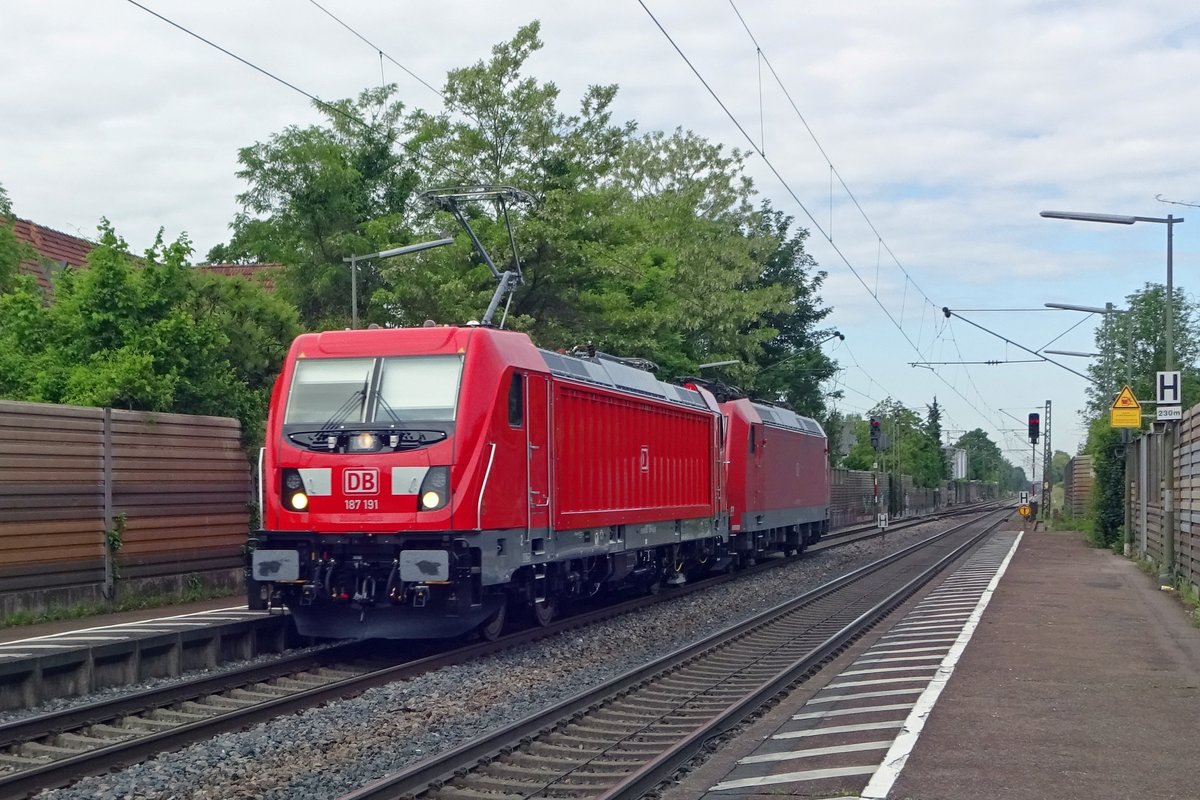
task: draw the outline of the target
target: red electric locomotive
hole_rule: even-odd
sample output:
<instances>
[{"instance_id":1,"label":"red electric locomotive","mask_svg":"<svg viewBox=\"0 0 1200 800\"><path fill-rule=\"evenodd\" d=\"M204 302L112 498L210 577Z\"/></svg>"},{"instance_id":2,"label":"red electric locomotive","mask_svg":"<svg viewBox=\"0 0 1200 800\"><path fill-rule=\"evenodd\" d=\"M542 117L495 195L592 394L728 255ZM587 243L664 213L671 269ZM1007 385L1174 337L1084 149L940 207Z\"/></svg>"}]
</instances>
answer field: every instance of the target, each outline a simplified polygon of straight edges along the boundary
<instances>
[{"instance_id":1,"label":"red electric locomotive","mask_svg":"<svg viewBox=\"0 0 1200 800\"><path fill-rule=\"evenodd\" d=\"M721 505L720 410L709 392L661 383L644 371L605 358L578 358L537 350L526 335L479 326L329 332L301 336L294 342L272 399L263 470L264 518L252 557L252 602L263 589L293 612L300 633L311 636L420 638L457 635L482 625L490 636L499 632L509 602L528 604L539 621L549 622L561 601L594 594L606 585L639 584L648 587L717 561L726 521Z\"/></svg>"},{"instance_id":2,"label":"red electric locomotive","mask_svg":"<svg viewBox=\"0 0 1200 800\"><path fill-rule=\"evenodd\" d=\"M336 638L440 638L480 629L489 639L500 634L509 606L527 608L541 625L553 619L562 603L629 586L649 590L777 550L798 551L828 524L828 488L824 435L817 423L780 409L738 400L720 404L704 386L667 384L625 361L597 354L575 357L537 349L526 335L490 327L501 299L521 278L514 245L513 270L498 271L457 205L462 200L525 201L529 196L508 187L429 191L423 197L457 218L500 283L481 325L355 330L302 335L293 343L272 395L260 482L263 527L252 540L247 593L252 606L286 605L303 635ZM407 252L450 240L388 251Z\"/></svg>"},{"instance_id":3,"label":"red electric locomotive","mask_svg":"<svg viewBox=\"0 0 1200 800\"><path fill-rule=\"evenodd\" d=\"M732 550L738 555L773 550L798 553L807 545L815 543L828 528L830 495L826 436L819 423L784 408L757 403L745 398L720 403L727 420L727 492Z\"/></svg>"}]
</instances>

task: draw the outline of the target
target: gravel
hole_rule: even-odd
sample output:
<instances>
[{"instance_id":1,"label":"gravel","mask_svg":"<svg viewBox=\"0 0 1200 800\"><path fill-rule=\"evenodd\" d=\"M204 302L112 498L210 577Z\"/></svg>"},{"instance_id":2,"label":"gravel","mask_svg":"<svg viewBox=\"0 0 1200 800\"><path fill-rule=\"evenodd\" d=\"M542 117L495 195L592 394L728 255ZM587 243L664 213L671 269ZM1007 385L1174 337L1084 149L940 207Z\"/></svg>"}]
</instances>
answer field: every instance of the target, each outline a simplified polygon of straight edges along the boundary
<instances>
[{"instance_id":1,"label":"gravel","mask_svg":"<svg viewBox=\"0 0 1200 800\"><path fill-rule=\"evenodd\" d=\"M226 734L112 774L83 779L70 788L40 793L40 800L330 800L368 782L557 703L826 582L854 568L957 524L955 519L928 522L917 529L889 532L886 537L810 554L781 567L497 655L449 667L413 679L370 690L357 697L280 718L238 733Z\"/></svg>"}]
</instances>

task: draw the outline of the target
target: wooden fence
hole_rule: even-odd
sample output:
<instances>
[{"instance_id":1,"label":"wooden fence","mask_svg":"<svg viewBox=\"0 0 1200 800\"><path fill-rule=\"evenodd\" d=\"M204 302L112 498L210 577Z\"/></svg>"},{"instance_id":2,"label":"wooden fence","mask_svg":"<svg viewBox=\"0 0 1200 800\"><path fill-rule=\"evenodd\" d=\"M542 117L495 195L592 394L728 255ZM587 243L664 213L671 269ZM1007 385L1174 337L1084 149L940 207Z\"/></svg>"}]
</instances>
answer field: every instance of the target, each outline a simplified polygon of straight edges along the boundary
<instances>
[{"instance_id":1,"label":"wooden fence","mask_svg":"<svg viewBox=\"0 0 1200 800\"><path fill-rule=\"evenodd\" d=\"M1091 496L1094 479L1092 469L1092 457L1087 455L1080 455L1069 460L1064 473L1064 508L1070 516L1078 518L1086 516L1090 509Z\"/></svg>"},{"instance_id":2,"label":"wooden fence","mask_svg":"<svg viewBox=\"0 0 1200 800\"><path fill-rule=\"evenodd\" d=\"M76 588L76 601L96 592L110 594L114 579L140 581L239 569L249 521L250 482L249 465L241 447L239 423L234 419L0 401L0 597ZM114 557L105 544L111 530L121 540ZM45 605L35 601L30 604L5 602L2 610Z\"/></svg>"},{"instance_id":3,"label":"wooden fence","mask_svg":"<svg viewBox=\"0 0 1200 800\"><path fill-rule=\"evenodd\" d=\"M1128 446L1126 464L1129 503L1128 518L1132 534L1132 550L1139 556L1160 565L1164 557L1165 528L1164 491L1169 480L1174 490L1175 502L1175 522L1171 532L1175 557L1175 572L1194 587L1200 586L1200 406L1195 406L1184 413L1170 448L1169 458L1164 458L1164 434L1146 432Z\"/></svg>"}]
</instances>

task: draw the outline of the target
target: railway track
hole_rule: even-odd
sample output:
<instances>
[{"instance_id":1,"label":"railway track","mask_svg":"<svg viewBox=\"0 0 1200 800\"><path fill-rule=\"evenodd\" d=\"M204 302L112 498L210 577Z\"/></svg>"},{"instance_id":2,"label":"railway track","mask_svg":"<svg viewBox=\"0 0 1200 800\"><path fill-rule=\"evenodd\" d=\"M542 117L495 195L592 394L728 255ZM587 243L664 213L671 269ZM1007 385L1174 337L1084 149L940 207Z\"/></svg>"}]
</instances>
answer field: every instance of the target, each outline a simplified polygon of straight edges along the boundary
<instances>
[{"instance_id":1,"label":"railway track","mask_svg":"<svg viewBox=\"0 0 1200 800\"><path fill-rule=\"evenodd\" d=\"M594 798L631 800L654 788L700 751L707 742L733 728L771 698L809 674L990 533L1007 518L991 513L992 520L973 520L853 572L759 616L504 729L343 796L340 800L386 800L418 797L433 800L532 800L536 798Z\"/></svg>"},{"instance_id":2,"label":"railway track","mask_svg":"<svg viewBox=\"0 0 1200 800\"><path fill-rule=\"evenodd\" d=\"M63 786L79 778L137 762L166 751L286 714L358 694L368 689L528 643L708 588L752 571L762 571L789 562L783 559L772 559L735 575L719 576L652 597L643 597L575 614L545 627L519 631L494 642L477 643L439 652L429 647L425 657L397 659L381 664L380 655L359 642L334 646L318 652L291 655L263 664L6 724L0 726L0 800L28 797L39 790ZM869 526L838 531L812 550L828 549L880 535L877 528ZM894 526L894 531L940 518L931 515Z\"/></svg>"}]
</instances>

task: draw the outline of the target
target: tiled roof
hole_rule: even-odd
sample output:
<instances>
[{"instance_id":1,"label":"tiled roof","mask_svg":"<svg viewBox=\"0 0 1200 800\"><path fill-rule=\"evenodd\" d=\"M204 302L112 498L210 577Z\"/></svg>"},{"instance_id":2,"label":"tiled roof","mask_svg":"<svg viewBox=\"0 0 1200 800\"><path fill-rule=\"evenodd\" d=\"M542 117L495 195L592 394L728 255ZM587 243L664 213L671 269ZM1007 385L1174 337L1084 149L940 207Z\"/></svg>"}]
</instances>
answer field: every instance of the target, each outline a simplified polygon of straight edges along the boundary
<instances>
[{"instance_id":1,"label":"tiled roof","mask_svg":"<svg viewBox=\"0 0 1200 800\"><path fill-rule=\"evenodd\" d=\"M33 276L47 298L54 296L51 277L57 270L67 266L79 268L85 266L88 253L95 247L95 243L42 226L27 220L17 219L14 226L14 232L17 240L31 245L39 258L20 262L20 270Z\"/></svg>"},{"instance_id":2,"label":"tiled roof","mask_svg":"<svg viewBox=\"0 0 1200 800\"><path fill-rule=\"evenodd\" d=\"M259 282L267 293L275 290L277 274L283 269L283 265L278 263L254 263L252 264L204 264L196 265L196 269L232 277L238 277Z\"/></svg>"},{"instance_id":3,"label":"tiled roof","mask_svg":"<svg viewBox=\"0 0 1200 800\"><path fill-rule=\"evenodd\" d=\"M20 263L20 271L32 275L48 300L53 299L52 276L59 270L67 266L81 268L85 266L88 253L95 247L95 243L42 226L27 220L17 219L14 225L16 239L31 246L37 255L36 259L25 260ZM252 264L208 264L196 265L197 269L224 275L258 281L268 293L275 289L276 277L283 265L275 263L256 263Z\"/></svg>"}]
</instances>

